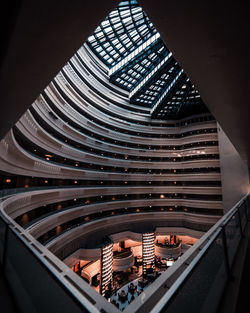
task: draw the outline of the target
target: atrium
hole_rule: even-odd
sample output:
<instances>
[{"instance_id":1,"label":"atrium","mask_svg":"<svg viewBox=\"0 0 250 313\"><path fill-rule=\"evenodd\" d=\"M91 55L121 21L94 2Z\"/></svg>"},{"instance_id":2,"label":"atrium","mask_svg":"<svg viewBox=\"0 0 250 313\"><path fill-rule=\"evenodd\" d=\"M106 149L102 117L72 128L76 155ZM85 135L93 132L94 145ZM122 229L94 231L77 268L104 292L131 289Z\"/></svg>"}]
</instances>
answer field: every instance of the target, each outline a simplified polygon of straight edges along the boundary
<instances>
[{"instance_id":1,"label":"atrium","mask_svg":"<svg viewBox=\"0 0 250 313\"><path fill-rule=\"evenodd\" d=\"M216 254L210 275L215 280L223 277L224 284L218 292L221 296L228 281L224 278L233 263L230 252L226 252L235 236L239 241L247 224L249 201L246 196L249 191L249 178L245 155L240 155L216 118L210 111L200 92L168 46L167 38L163 38L150 19L150 10L144 10L144 0L114 1L113 9L108 6L100 15L100 25L89 31L80 47L48 84L31 102L28 108L5 133L0 143L1 214L0 227L1 234L0 263L16 306L22 312L120 312L165 312L167 302L169 312L180 312L186 300L176 301L168 296L180 277L189 277L187 265L196 262L197 255L206 248ZM191 312L205 312L204 303L213 296L210 284L196 303L190 303ZM41 286L34 287L34 275L41 280ZM221 303L220 297L214 301L214 313ZM222 233L222 226L228 222L231 228ZM231 209L238 203L234 210L241 210L239 216ZM38 298L42 292L48 300ZM238 245L232 242L234 254ZM195 280L197 291L200 282ZM149 8L145 0L145 9Z\"/></svg>"}]
</instances>

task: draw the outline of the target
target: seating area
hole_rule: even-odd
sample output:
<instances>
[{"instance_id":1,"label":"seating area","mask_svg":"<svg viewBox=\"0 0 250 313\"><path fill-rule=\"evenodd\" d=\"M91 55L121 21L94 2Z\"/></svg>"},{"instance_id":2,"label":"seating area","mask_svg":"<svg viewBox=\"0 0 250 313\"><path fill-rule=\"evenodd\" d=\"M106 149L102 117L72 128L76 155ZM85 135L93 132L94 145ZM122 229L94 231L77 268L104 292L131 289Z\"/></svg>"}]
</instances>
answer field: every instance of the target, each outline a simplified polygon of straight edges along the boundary
<instances>
[{"instance_id":1,"label":"seating area","mask_svg":"<svg viewBox=\"0 0 250 313\"><path fill-rule=\"evenodd\" d=\"M164 268L156 267L154 272L149 272L143 275L142 270L142 265L137 267L137 271L131 269L127 271L116 273L114 276L114 285L113 292L110 298L110 302L114 305L121 310L123 310L138 296L158 277L161 275L161 272L166 270L167 266Z\"/></svg>"},{"instance_id":2,"label":"seating area","mask_svg":"<svg viewBox=\"0 0 250 313\"><path fill-rule=\"evenodd\" d=\"M172 248L176 248L180 246L181 244L181 242L175 243L171 243L167 242L163 243L156 242L156 245L160 247Z\"/></svg>"},{"instance_id":3,"label":"seating area","mask_svg":"<svg viewBox=\"0 0 250 313\"><path fill-rule=\"evenodd\" d=\"M133 281L125 285L120 289L117 291L116 287L115 290L113 294L110 299L111 303L113 303L118 308L123 311L135 298L141 294L144 289L148 286L149 282L147 280L140 278L138 278Z\"/></svg>"}]
</instances>

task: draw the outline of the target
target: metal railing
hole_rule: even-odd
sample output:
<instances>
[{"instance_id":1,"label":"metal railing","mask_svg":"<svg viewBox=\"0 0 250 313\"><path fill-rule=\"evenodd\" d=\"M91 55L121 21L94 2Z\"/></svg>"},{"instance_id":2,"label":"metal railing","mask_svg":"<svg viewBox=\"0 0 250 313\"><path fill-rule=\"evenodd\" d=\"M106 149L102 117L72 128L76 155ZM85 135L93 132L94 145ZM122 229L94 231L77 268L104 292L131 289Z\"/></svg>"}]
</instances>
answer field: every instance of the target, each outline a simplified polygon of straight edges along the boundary
<instances>
[{"instance_id":1,"label":"metal railing","mask_svg":"<svg viewBox=\"0 0 250 313\"><path fill-rule=\"evenodd\" d=\"M225 288L231 276L234 261L237 255L237 251L249 218L250 208L250 200L248 195L242 199L226 214L191 248L177 261L173 267L161 275L161 283L150 290L145 291L145 299L144 303L134 301L129 308L123 312L144 312L157 313L161 312L174 313L190 312L195 313L214 313L218 311ZM159 299L157 293L164 295ZM165 288L165 292L161 291Z\"/></svg>"},{"instance_id":2,"label":"metal railing","mask_svg":"<svg viewBox=\"0 0 250 313\"><path fill-rule=\"evenodd\" d=\"M246 196L226 214L191 248L170 268L165 272L126 308L123 312L149 312L154 313L158 312L179 313L185 312L200 313L213 313L217 312L221 299L227 283L230 278L234 260L237 254L237 250L244 233L247 224L250 211L250 205L249 196ZM0 211L0 266L8 282L12 292L21 312L41 313L50 312L58 312L62 313L73 312L119 312L118 309L99 295L69 268L23 229ZM2 207L3 201L0 205Z\"/></svg>"},{"instance_id":3,"label":"metal railing","mask_svg":"<svg viewBox=\"0 0 250 313\"><path fill-rule=\"evenodd\" d=\"M5 277L9 289L18 308L21 313L46 313L50 312L57 313L66 313L70 312L75 313L87 312L92 313L104 312L119 313L118 309L107 301L61 261L17 224L6 216L1 212L2 206L0 202L0 266L1 272Z\"/></svg>"}]
</instances>

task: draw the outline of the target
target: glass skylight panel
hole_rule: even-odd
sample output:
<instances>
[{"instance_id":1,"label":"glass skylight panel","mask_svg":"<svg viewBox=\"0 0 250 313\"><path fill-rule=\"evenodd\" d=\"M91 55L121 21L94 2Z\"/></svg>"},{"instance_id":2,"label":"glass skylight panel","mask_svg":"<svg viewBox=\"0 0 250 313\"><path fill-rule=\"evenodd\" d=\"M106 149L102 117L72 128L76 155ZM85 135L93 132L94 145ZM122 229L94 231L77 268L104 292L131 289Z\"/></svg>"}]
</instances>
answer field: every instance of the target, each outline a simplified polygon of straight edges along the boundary
<instances>
[{"instance_id":1,"label":"glass skylight panel","mask_svg":"<svg viewBox=\"0 0 250 313\"><path fill-rule=\"evenodd\" d=\"M109 76L110 82L128 91L130 96L130 102L135 104L154 108L150 111L155 117L161 114L161 118L166 115L177 114L183 105L189 105L201 103L202 101L198 92L186 76L161 39L159 34L142 9L138 4L136 0L122 1L95 30L94 34L89 37L87 43L92 50L109 68Z\"/></svg>"},{"instance_id":2,"label":"glass skylight panel","mask_svg":"<svg viewBox=\"0 0 250 313\"><path fill-rule=\"evenodd\" d=\"M104 52L113 60L112 65L113 65L122 58L126 56L130 51L132 49L141 44L145 39L149 37L156 32L156 31L152 24L138 5L137 1L129 1L119 4L118 8L111 12L104 22L102 22L100 26L98 26L93 35L88 38L88 44L94 52L100 52L97 50L98 46L102 46ZM118 48L116 43L111 44L113 50L115 50L114 56L113 58L111 51L106 50L105 42L110 42L112 38L116 38L121 44ZM137 22L140 22L140 25L144 25L143 26L142 30L146 31L142 34L140 29L137 29ZM110 66L110 64L107 64L107 58L103 58L104 54L101 54L102 59L106 65ZM115 34L119 32L119 36ZM129 37L125 35L129 33ZM126 41L123 40L127 37Z\"/></svg>"}]
</instances>

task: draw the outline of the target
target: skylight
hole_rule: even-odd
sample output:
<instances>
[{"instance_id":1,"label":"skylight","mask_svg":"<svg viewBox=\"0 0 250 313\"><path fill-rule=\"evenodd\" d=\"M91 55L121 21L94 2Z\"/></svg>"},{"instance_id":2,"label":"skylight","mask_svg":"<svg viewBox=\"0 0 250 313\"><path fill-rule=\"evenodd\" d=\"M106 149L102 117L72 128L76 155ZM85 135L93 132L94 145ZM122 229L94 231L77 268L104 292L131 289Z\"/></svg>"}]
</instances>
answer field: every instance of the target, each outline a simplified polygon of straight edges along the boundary
<instances>
[{"instance_id":1,"label":"skylight","mask_svg":"<svg viewBox=\"0 0 250 313\"><path fill-rule=\"evenodd\" d=\"M193 96L189 94L190 88L195 92L194 88L184 72L162 40L159 34L143 10L138 4L136 0L129 1L121 1L117 8L113 10L88 39L87 43L93 52L108 66L110 82L128 91L131 104L150 108L152 116L162 118L176 116L181 113L183 107L187 106L204 106L200 96ZM176 94L180 95L178 101L173 98Z\"/></svg>"}]
</instances>

